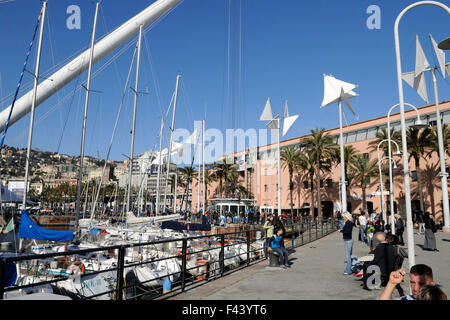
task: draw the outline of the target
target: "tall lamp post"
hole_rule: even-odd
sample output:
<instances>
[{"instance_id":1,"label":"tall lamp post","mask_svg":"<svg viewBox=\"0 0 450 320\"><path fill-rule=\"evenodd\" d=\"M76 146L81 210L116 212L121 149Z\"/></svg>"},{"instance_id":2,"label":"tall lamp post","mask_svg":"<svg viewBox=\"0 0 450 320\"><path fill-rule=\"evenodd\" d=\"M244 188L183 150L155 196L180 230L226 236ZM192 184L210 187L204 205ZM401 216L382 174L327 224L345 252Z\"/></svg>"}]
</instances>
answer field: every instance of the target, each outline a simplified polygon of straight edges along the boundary
<instances>
[{"instance_id":1,"label":"tall lamp post","mask_svg":"<svg viewBox=\"0 0 450 320\"><path fill-rule=\"evenodd\" d=\"M408 257L409 268L415 265L415 253L413 231L413 227L411 203L410 183L409 168L409 164L407 150L406 125L404 107L404 99L403 90L402 73L401 56L399 42L399 35L398 28L401 20L405 13L415 7L422 5L436 5L446 10L450 15L450 9L441 3L434 1L421 1L410 5L403 10L398 16L394 26L395 48L396 53L397 75L401 121L402 144L404 177L405 195L406 206L407 224Z\"/></svg>"},{"instance_id":2,"label":"tall lamp post","mask_svg":"<svg viewBox=\"0 0 450 320\"><path fill-rule=\"evenodd\" d=\"M385 158L382 159L380 155L380 148L382 144L388 142L389 144L394 143L397 147L397 154L401 154L399 146L395 141L391 141L390 139L385 139L378 144L377 149L378 161L380 180L380 184L381 202L383 218L386 224L387 220L386 207L384 196L384 187L382 175L382 171L381 164L384 159ZM389 156L385 157L389 159L389 167L392 168L392 158L389 154ZM393 226L392 221L394 220L391 218L391 226ZM391 211L391 217L392 215L393 214ZM392 185L391 180L390 183Z\"/></svg>"},{"instance_id":3,"label":"tall lamp post","mask_svg":"<svg viewBox=\"0 0 450 320\"><path fill-rule=\"evenodd\" d=\"M392 158L391 141L391 119L390 121L391 114L395 108L399 107L399 104L395 104L397 105L392 106L388 113L387 119L388 143L388 156ZM389 166L389 170L390 192L389 190L390 196L390 208L391 214L394 214L394 199L393 182L392 163L390 160ZM412 127L419 129L427 127L429 125L424 124L421 119L419 110L413 105L408 103L403 103L416 111L417 115L417 119L415 123ZM395 224L394 220L391 220L391 231L395 236ZM399 151L397 155L402 155Z\"/></svg>"}]
</instances>

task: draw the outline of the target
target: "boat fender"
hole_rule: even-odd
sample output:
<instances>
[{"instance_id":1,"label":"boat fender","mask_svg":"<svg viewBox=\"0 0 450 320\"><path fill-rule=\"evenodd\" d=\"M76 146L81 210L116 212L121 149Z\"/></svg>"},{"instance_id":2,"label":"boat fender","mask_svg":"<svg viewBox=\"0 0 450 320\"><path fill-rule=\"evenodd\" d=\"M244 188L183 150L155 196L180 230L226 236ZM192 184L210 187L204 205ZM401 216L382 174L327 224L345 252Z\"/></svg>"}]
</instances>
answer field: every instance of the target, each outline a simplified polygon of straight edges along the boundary
<instances>
[{"instance_id":1,"label":"boat fender","mask_svg":"<svg viewBox=\"0 0 450 320\"><path fill-rule=\"evenodd\" d=\"M74 261L70 266L68 271L69 274L73 274L77 273L78 274L84 274L85 272L85 266L82 262L78 261Z\"/></svg>"}]
</instances>

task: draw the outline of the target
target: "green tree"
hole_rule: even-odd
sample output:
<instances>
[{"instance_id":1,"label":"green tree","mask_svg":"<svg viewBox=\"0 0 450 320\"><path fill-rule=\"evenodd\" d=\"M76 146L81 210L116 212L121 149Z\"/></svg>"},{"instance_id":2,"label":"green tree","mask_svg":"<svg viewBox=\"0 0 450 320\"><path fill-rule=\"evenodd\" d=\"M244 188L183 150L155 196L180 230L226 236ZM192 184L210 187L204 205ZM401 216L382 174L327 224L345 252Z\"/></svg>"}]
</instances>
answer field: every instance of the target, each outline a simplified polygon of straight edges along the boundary
<instances>
[{"instance_id":1,"label":"green tree","mask_svg":"<svg viewBox=\"0 0 450 320\"><path fill-rule=\"evenodd\" d=\"M293 177L295 170L296 166L298 165L300 152L297 148L293 146L290 146L286 148L281 152L280 157L282 164L282 168L287 168L289 173L289 182L290 200L291 214L293 217L293 190L294 188ZM281 199L278 200L281 201Z\"/></svg>"},{"instance_id":2,"label":"green tree","mask_svg":"<svg viewBox=\"0 0 450 320\"><path fill-rule=\"evenodd\" d=\"M368 158L361 154L356 154L350 161L350 166L349 173L352 177L352 178L356 180L355 182L359 183L362 190L363 210L366 211L367 209L367 204L366 193L367 183L370 178L375 177L379 174L378 168L378 164L377 160L372 160Z\"/></svg>"},{"instance_id":3,"label":"green tree","mask_svg":"<svg viewBox=\"0 0 450 320\"><path fill-rule=\"evenodd\" d=\"M331 150L337 147L334 137L326 133L326 130L322 128L322 129L318 128L311 130L311 137L307 138L304 142L306 152L311 153L316 162L315 166L316 174L317 204L318 202L318 218L321 219L322 218L321 197L321 172L324 169L322 165L324 159L329 158Z\"/></svg>"},{"instance_id":4,"label":"green tree","mask_svg":"<svg viewBox=\"0 0 450 320\"><path fill-rule=\"evenodd\" d=\"M409 156L409 160L414 159L416 168L420 205L421 212L425 212L424 203L424 199L422 187L423 187L422 178L422 173L420 167L420 159L426 157L427 153L432 147L432 128L418 129L413 127L409 127L407 131L407 143Z\"/></svg>"},{"instance_id":5,"label":"green tree","mask_svg":"<svg viewBox=\"0 0 450 320\"><path fill-rule=\"evenodd\" d=\"M304 153L300 152L299 157L296 169L300 174L305 174L308 178L309 176L309 181L311 193L311 201L310 208L312 216L314 213L314 183L315 167L316 161L314 157L309 153Z\"/></svg>"}]
</instances>

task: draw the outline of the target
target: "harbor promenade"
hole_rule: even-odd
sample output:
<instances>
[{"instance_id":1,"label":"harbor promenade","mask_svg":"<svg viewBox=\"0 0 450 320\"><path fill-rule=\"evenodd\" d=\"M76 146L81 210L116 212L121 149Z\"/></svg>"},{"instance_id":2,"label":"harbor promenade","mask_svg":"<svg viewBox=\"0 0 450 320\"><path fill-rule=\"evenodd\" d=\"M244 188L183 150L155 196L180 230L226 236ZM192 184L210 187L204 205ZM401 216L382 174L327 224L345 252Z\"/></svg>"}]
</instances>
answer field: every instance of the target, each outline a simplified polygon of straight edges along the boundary
<instances>
[{"instance_id":1,"label":"harbor promenade","mask_svg":"<svg viewBox=\"0 0 450 320\"><path fill-rule=\"evenodd\" d=\"M334 233L326 237L292 251L290 258L293 263L291 269L269 268L267 260L217 280L190 287L183 293L169 297L169 300L330 300L376 300L382 290L367 291L363 289L361 279L352 275L344 277L345 259L344 246L341 233ZM450 234L438 232L436 236L438 252L422 251L424 236L415 234L416 264L423 263L432 267L435 281L448 296L450 292L450 274L447 269L450 264ZM353 255L359 257L368 256L368 247L364 243L357 241L359 229L355 229L353 236L354 241ZM408 284L406 281L402 286L406 294L410 294ZM408 268L408 262L406 258L402 266ZM394 292L394 298L398 297L398 293ZM406 231L404 236L406 240Z\"/></svg>"}]
</instances>

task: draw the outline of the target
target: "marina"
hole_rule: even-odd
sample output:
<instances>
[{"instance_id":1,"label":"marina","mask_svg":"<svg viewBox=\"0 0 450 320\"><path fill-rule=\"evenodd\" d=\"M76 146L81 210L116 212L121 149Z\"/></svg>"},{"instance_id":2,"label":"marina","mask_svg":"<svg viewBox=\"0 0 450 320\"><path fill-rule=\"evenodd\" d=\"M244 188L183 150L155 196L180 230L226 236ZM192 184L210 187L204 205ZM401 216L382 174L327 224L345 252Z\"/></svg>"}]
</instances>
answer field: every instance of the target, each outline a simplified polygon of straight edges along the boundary
<instances>
[{"instance_id":1,"label":"marina","mask_svg":"<svg viewBox=\"0 0 450 320\"><path fill-rule=\"evenodd\" d=\"M351 285L357 282L368 293L361 296L372 300L381 288L380 300L391 300L394 287L400 299L425 299L425 290L439 292L426 258L442 273L443 262L430 254L447 250L450 214L447 182L450 168L450 100L441 100L449 86L450 63L445 62L450 40L443 40L441 16L426 26L409 22L403 33L417 28L428 33L429 46L423 45L423 33L404 40L408 68L415 54L415 70L405 72L400 56L399 23L405 13L419 6L438 7L450 15L450 7L437 1L420 1L401 9L394 26L395 61L382 55L389 51L377 4L367 8L363 33L354 13L362 8L352 4L345 14L332 3L274 2L263 0L258 4L241 0L206 1L178 0L135 0L132 4L92 2L83 6L47 0L34 3L23 13L20 28L1 34L6 45L0 65L0 301L48 300L109 301L241 299L279 299L338 298L343 291L352 299L359 296ZM0 1L0 26L10 25L24 5L23 0ZM182 315L217 315L221 310L188 305ZM398 80L398 102L389 80L389 74ZM343 36L350 40L360 36L361 46L353 43L347 48ZM422 275L431 289L413 279ZM385 4L393 12L400 8L398 3ZM383 104L394 104L385 117ZM356 280L347 287L342 277ZM305 33L302 22L312 25ZM328 18L316 19L320 11ZM301 17L307 7L312 13ZM336 11L346 18L334 18ZM416 254L417 247L428 252ZM410 288L400 288L404 281Z\"/></svg>"}]
</instances>

